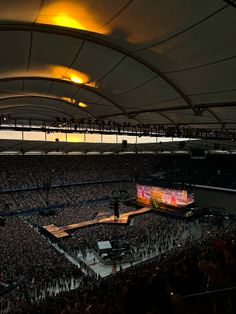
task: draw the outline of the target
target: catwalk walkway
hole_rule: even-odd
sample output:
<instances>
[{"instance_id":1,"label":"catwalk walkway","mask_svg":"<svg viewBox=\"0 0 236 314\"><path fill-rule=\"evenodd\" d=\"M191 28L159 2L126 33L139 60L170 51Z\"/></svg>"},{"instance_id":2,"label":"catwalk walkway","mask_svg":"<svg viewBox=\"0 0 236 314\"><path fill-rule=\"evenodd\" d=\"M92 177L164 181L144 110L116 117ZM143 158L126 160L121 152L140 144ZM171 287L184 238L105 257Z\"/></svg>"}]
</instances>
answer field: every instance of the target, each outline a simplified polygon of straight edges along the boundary
<instances>
[{"instance_id":1,"label":"catwalk walkway","mask_svg":"<svg viewBox=\"0 0 236 314\"><path fill-rule=\"evenodd\" d=\"M108 215L110 216L98 214L93 220L90 220L78 223L68 225L59 227L53 224L47 225L42 227L45 229L45 230L55 237L59 239L59 238L68 237L70 234L67 232L77 229L101 223L120 224L125 224L129 223L129 218L138 215L146 213L152 210L153 209L149 208L145 207L138 210L136 210L124 213L121 213L119 218L118 218L113 215Z\"/></svg>"}]
</instances>

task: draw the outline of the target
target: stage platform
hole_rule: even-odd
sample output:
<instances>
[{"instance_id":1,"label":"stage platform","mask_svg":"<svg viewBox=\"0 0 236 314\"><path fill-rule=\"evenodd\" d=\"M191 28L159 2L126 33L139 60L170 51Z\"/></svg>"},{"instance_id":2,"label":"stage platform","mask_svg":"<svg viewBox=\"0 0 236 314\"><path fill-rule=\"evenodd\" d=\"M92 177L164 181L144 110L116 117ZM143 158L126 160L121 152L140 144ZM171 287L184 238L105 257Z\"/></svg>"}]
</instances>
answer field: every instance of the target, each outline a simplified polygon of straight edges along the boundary
<instances>
[{"instance_id":1,"label":"stage platform","mask_svg":"<svg viewBox=\"0 0 236 314\"><path fill-rule=\"evenodd\" d=\"M152 208L145 207L138 210L136 210L124 213L121 213L119 218L117 218L113 215L102 215L102 216L98 213L96 217L92 220L90 220L78 223L63 226L59 227L53 224L43 226L43 229L49 233L57 239L67 237L70 235L67 231L73 231L73 230L82 228L101 223L103 224L107 223L108 224L127 224L130 218L134 216L146 213L150 211L153 211Z\"/></svg>"}]
</instances>

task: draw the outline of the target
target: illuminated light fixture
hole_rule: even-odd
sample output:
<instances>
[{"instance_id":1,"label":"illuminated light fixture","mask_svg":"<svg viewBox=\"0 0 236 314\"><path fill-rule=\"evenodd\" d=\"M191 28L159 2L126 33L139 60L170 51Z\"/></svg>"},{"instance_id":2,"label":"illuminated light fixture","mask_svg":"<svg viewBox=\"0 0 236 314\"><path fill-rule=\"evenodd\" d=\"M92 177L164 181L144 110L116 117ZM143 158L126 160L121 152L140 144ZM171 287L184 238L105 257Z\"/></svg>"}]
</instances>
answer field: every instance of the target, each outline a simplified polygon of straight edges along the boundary
<instances>
[{"instance_id":1,"label":"illuminated light fixture","mask_svg":"<svg viewBox=\"0 0 236 314\"><path fill-rule=\"evenodd\" d=\"M71 81L78 84L82 84L83 82L84 81L80 78L76 76L69 77L67 76L62 76L63 81L64 80Z\"/></svg>"},{"instance_id":2,"label":"illuminated light fixture","mask_svg":"<svg viewBox=\"0 0 236 314\"><path fill-rule=\"evenodd\" d=\"M86 83L86 82L82 77L76 76L75 77L74 75L70 77L66 76L62 76L63 79L69 81L71 81L77 84L84 84L84 85L96 88L98 87L96 83L97 82L90 82Z\"/></svg>"},{"instance_id":3,"label":"illuminated light fixture","mask_svg":"<svg viewBox=\"0 0 236 314\"><path fill-rule=\"evenodd\" d=\"M40 23L65 27L84 30L106 34L110 33L110 28L106 27L107 26L100 27L103 20L103 16L97 14L97 9L99 4L92 6L86 3L89 1L63 0L59 0L55 1L46 1L51 4L45 4L40 11L39 15L37 18L36 23Z\"/></svg>"},{"instance_id":4,"label":"illuminated light fixture","mask_svg":"<svg viewBox=\"0 0 236 314\"><path fill-rule=\"evenodd\" d=\"M68 71L68 67L67 67L56 65L50 64L52 65L47 65L43 67L36 67L36 69L35 70L30 72L31 73L21 72L17 73L17 72L12 73L12 75L17 76L40 76L54 79L61 79L65 81L72 82L75 84L89 86L93 88L98 88L98 86L96 82L95 81L91 81L91 79L88 74L82 72L75 69L69 69Z\"/></svg>"},{"instance_id":5,"label":"illuminated light fixture","mask_svg":"<svg viewBox=\"0 0 236 314\"><path fill-rule=\"evenodd\" d=\"M76 102L76 100L68 97L62 97L63 100L70 103L75 104Z\"/></svg>"},{"instance_id":6,"label":"illuminated light fixture","mask_svg":"<svg viewBox=\"0 0 236 314\"><path fill-rule=\"evenodd\" d=\"M79 84L83 84L84 82L82 78L75 76L73 76L69 79L73 82Z\"/></svg>"},{"instance_id":7,"label":"illuminated light fixture","mask_svg":"<svg viewBox=\"0 0 236 314\"><path fill-rule=\"evenodd\" d=\"M62 79L69 81L71 81L77 84L83 84L86 82L87 76L86 78L84 77L83 79L82 75L80 76L76 75L66 76L62 75Z\"/></svg>"},{"instance_id":8,"label":"illuminated light fixture","mask_svg":"<svg viewBox=\"0 0 236 314\"><path fill-rule=\"evenodd\" d=\"M88 105L82 102L79 102L78 106L79 105L81 107L86 108L87 106Z\"/></svg>"},{"instance_id":9,"label":"illuminated light fixture","mask_svg":"<svg viewBox=\"0 0 236 314\"><path fill-rule=\"evenodd\" d=\"M63 12L61 13L60 13L54 17L53 18L53 24L65 27L68 27L78 29L87 29L75 19L67 15L67 14Z\"/></svg>"}]
</instances>

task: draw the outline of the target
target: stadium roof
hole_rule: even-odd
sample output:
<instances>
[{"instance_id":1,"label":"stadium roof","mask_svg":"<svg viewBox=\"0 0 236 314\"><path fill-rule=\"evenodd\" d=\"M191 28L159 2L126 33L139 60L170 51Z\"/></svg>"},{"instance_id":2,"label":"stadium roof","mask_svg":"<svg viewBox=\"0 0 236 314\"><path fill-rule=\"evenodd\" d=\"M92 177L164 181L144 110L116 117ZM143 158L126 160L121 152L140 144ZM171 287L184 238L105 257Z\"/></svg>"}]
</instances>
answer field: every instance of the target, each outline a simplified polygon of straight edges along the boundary
<instances>
[{"instance_id":1,"label":"stadium roof","mask_svg":"<svg viewBox=\"0 0 236 314\"><path fill-rule=\"evenodd\" d=\"M235 38L236 20L236 1L210 0L199 1L179 0L98 0L75 1L71 0L13 0L0 2L0 115L2 124L33 124L39 126L54 126L69 123L74 125L79 122L104 121L104 123L135 125L184 125L193 128L217 128L236 129L236 42Z\"/></svg>"}]
</instances>

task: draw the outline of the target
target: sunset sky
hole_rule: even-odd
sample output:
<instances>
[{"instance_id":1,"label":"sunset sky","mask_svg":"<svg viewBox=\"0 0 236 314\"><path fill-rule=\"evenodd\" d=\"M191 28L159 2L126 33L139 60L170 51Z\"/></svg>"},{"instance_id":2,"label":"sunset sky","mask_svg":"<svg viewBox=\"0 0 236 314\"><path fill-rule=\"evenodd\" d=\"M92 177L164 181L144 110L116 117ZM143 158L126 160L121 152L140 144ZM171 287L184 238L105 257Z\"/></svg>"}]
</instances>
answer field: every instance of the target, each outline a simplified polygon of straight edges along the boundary
<instances>
[{"instance_id":1,"label":"sunset sky","mask_svg":"<svg viewBox=\"0 0 236 314\"><path fill-rule=\"evenodd\" d=\"M126 140L130 143L145 143L162 142L173 141L188 140L185 138L157 137L138 137L134 136L112 135L86 134L76 134L68 133L70 134L60 133L54 133L46 134L43 132L30 132L10 131L0 131L0 139L24 140L49 141L54 141L57 137L61 142L65 141L72 142L86 142L101 143L99 142L108 143L120 143L124 140Z\"/></svg>"}]
</instances>

